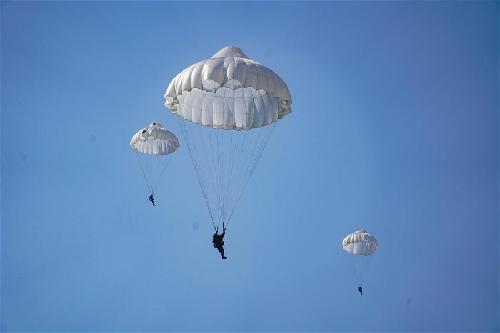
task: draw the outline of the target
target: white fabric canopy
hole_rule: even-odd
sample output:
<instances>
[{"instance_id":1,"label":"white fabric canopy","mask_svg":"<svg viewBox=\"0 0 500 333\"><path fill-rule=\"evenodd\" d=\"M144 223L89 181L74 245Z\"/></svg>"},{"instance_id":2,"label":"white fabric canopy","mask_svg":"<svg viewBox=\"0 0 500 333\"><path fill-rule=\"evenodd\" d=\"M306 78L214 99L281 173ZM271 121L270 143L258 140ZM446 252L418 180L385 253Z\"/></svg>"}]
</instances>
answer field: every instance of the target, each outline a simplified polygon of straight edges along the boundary
<instances>
[{"instance_id":1,"label":"white fabric canopy","mask_svg":"<svg viewBox=\"0 0 500 333\"><path fill-rule=\"evenodd\" d=\"M167 155L174 152L179 146L178 138L171 132L161 127L161 124L157 122L152 122L149 126L138 131L132 138L129 145L136 151L143 154L156 155Z\"/></svg>"},{"instance_id":2,"label":"white fabric canopy","mask_svg":"<svg viewBox=\"0 0 500 333\"><path fill-rule=\"evenodd\" d=\"M371 255L376 251L378 245L376 239L369 233L365 230L361 229L345 237L342 243L343 249L347 252L356 255L362 255L366 256Z\"/></svg>"},{"instance_id":3,"label":"white fabric canopy","mask_svg":"<svg viewBox=\"0 0 500 333\"><path fill-rule=\"evenodd\" d=\"M238 47L228 46L218 51L212 58L195 63L182 71L171 81L164 96L166 100L165 104L171 111L192 122L215 128L246 130L262 127L271 124L291 112L291 98L286 83L270 69L248 58Z\"/></svg>"}]
</instances>

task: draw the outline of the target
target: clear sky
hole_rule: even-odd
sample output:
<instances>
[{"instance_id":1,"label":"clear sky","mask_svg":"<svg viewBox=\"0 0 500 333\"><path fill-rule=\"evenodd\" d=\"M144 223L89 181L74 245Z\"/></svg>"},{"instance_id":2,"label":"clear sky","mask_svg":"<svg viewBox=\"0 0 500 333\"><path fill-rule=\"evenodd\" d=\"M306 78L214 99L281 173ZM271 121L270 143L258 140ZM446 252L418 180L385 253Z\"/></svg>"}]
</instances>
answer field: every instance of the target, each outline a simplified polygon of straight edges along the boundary
<instances>
[{"instance_id":1,"label":"clear sky","mask_svg":"<svg viewBox=\"0 0 500 333\"><path fill-rule=\"evenodd\" d=\"M26 2L1 1L1 321L3 331L205 331L499 331L499 308L498 145L499 2L356 2L308 3ZM226 45L239 45L247 55L274 70L287 82L293 99L293 112L279 123L236 212L226 239L227 261L222 262L211 244L211 223L174 114L163 106L163 94L172 77L190 64L205 59ZM152 208L133 152L128 145L132 133L155 120L179 135L181 144L158 191L158 206ZM380 245L365 273L365 296L357 294L351 259L341 248L342 237L362 226L376 236Z\"/></svg>"}]
</instances>

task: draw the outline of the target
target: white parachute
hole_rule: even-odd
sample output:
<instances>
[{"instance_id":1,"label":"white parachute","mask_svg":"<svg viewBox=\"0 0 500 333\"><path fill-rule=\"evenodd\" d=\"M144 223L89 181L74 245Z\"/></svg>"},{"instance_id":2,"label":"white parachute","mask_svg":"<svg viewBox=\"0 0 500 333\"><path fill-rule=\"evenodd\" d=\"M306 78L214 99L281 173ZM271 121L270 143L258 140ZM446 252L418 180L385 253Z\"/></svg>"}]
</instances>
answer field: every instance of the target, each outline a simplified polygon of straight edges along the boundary
<instances>
[{"instance_id":1,"label":"white parachute","mask_svg":"<svg viewBox=\"0 0 500 333\"><path fill-rule=\"evenodd\" d=\"M238 47L228 46L215 53L212 58L195 63L176 75L170 83L165 94L165 106L180 117L179 121L200 185L214 228L227 225L231 219L238 201L261 156L271 134L275 123L291 111L291 98L286 84L279 76L266 67L247 57Z\"/></svg>"},{"instance_id":2,"label":"white parachute","mask_svg":"<svg viewBox=\"0 0 500 333\"><path fill-rule=\"evenodd\" d=\"M170 160L170 155L180 146L177 137L171 132L161 127L161 123L153 122L149 126L138 131L132 138L130 142L130 146L136 153L137 158L147 186L150 193L153 194L161 178L167 167Z\"/></svg>"},{"instance_id":3,"label":"white parachute","mask_svg":"<svg viewBox=\"0 0 500 333\"><path fill-rule=\"evenodd\" d=\"M364 230L360 229L346 236L343 241L342 244L344 251L354 255L359 255L368 256L373 254L376 250L378 245L376 239L371 234Z\"/></svg>"},{"instance_id":4,"label":"white parachute","mask_svg":"<svg viewBox=\"0 0 500 333\"><path fill-rule=\"evenodd\" d=\"M185 69L174 78L169 85L165 94L166 105L173 112L191 122L215 128L246 130L267 126L291 112L291 99L287 86L279 76L266 67L248 58L238 47L229 46L220 50L209 59L194 64Z\"/></svg>"},{"instance_id":5,"label":"white parachute","mask_svg":"<svg viewBox=\"0 0 500 333\"><path fill-rule=\"evenodd\" d=\"M358 291L362 292L363 285L369 270L370 258L374 254L378 247L378 243L374 236L367 232L366 230L360 229L348 235L343 239L342 244L343 250L350 254L354 255L352 267L353 265L354 274L358 287Z\"/></svg>"}]
</instances>

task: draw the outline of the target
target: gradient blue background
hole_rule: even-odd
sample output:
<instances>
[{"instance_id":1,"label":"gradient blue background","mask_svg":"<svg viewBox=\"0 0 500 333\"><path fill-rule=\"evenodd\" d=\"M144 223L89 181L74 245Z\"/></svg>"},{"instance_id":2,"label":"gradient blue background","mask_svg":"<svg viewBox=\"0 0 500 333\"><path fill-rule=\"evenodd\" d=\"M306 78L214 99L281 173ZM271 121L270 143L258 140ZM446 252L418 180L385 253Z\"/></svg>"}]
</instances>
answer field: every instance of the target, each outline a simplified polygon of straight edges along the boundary
<instances>
[{"instance_id":1,"label":"gradient blue background","mask_svg":"<svg viewBox=\"0 0 500 333\"><path fill-rule=\"evenodd\" d=\"M1 7L1 205L1 323L3 331L162 331L171 330L290 331L497 331L499 327L498 126L499 2L209 3L53 3L2 2ZM235 215L225 244L229 259L223 263L211 245L211 226L185 145L175 155L158 193L158 207L152 208L128 139L136 130L156 120L180 135L176 119L163 105L163 93L173 76L188 65L210 56L225 45L238 45L251 57L273 69L287 82L293 98L293 113L279 123ZM362 226L377 236L380 246L366 274L365 297L355 291L351 258L340 249L342 237Z\"/></svg>"}]
</instances>

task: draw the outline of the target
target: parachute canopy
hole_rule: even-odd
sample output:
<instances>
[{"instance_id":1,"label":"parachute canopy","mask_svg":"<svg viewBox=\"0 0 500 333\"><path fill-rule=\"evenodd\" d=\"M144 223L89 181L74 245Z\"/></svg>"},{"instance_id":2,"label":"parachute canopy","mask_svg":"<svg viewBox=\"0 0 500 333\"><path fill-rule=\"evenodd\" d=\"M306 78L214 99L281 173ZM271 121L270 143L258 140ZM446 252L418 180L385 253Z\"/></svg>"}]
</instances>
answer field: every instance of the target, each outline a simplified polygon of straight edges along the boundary
<instances>
[{"instance_id":1,"label":"parachute canopy","mask_svg":"<svg viewBox=\"0 0 500 333\"><path fill-rule=\"evenodd\" d=\"M371 255L376 251L377 247L377 240L369 233L365 230L362 229L350 234L345 237L342 243L343 249L347 252L354 255L362 255L367 256Z\"/></svg>"},{"instance_id":2,"label":"parachute canopy","mask_svg":"<svg viewBox=\"0 0 500 333\"><path fill-rule=\"evenodd\" d=\"M136 151L143 154L156 155L167 155L174 152L179 146L178 138L171 132L161 127L161 124L157 122L152 122L149 126L138 131L132 138L129 145Z\"/></svg>"},{"instance_id":3,"label":"parachute canopy","mask_svg":"<svg viewBox=\"0 0 500 333\"><path fill-rule=\"evenodd\" d=\"M166 100L165 105L173 112L191 122L215 128L242 130L248 130L265 126L274 122L291 112L291 98L287 86L283 80L271 70L246 56L240 48L233 46L229 46L220 50L209 59L191 65L175 76L168 87L164 96Z\"/></svg>"}]
</instances>

